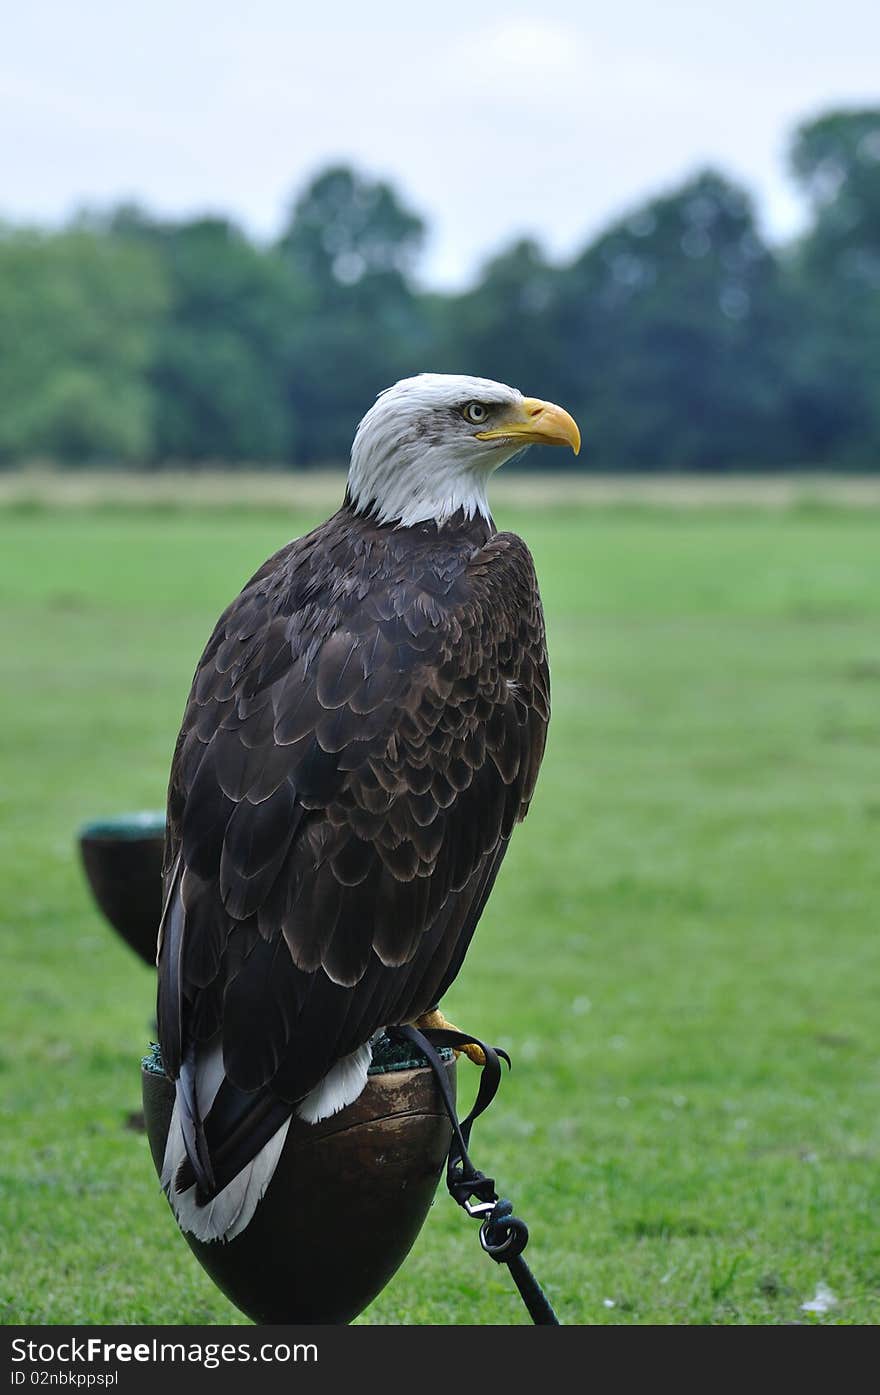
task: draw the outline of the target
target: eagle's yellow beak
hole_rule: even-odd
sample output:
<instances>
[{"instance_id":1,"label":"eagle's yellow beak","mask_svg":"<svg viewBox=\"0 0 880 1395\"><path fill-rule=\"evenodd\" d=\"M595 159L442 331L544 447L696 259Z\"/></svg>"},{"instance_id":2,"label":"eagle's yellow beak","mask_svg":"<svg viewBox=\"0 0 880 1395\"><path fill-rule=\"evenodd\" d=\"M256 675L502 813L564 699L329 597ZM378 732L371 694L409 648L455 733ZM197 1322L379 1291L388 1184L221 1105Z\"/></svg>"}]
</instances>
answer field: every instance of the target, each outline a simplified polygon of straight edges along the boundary
<instances>
[{"instance_id":1,"label":"eagle's yellow beak","mask_svg":"<svg viewBox=\"0 0 880 1395\"><path fill-rule=\"evenodd\" d=\"M507 440L524 444L569 445L575 454L579 453L581 441L579 429L571 415L558 405L533 398L524 398L517 408L490 430L474 433L479 440Z\"/></svg>"}]
</instances>

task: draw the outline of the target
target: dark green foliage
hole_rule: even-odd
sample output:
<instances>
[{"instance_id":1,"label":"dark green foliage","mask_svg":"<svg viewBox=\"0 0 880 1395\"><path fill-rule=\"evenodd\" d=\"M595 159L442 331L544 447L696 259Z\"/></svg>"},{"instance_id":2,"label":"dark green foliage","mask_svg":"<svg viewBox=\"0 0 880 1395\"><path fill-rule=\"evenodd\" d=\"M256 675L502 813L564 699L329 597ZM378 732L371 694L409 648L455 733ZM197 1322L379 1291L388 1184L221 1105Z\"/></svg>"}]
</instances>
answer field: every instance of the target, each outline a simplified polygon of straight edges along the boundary
<instances>
[{"instance_id":1,"label":"dark green foliage","mask_svg":"<svg viewBox=\"0 0 880 1395\"><path fill-rule=\"evenodd\" d=\"M548 264L536 243L524 239L509 248L487 264L476 287L468 294L449 298L443 306L439 327L439 366L442 371L468 372L526 386L530 395L562 395L563 385L570 376L565 360L566 350L554 331L567 293L568 274Z\"/></svg>"},{"instance_id":2,"label":"dark green foliage","mask_svg":"<svg viewBox=\"0 0 880 1395\"><path fill-rule=\"evenodd\" d=\"M370 181L343 166L321 173L297 200L278 249L293 278L307 290L307 300L292 330L288 375L289 400L299 425L297 458L322 463L346 458L356 425L368 405L382 388L428 364L433 346L423 326L424 312L408 278L425 234L422 220L404 207L388 184Z\"/></svg>"},{"instance_id":3,"label":"dark green foliage","mask_svg":"<svg viewBox=\"0 0 880 1395\"><path fill-rule=\"evenodd\" d=\"M406 275L411 272L424 236L424 224L418 216L403 207L390 185L369 181L347 167L333 167L314 179L294 205L290 223L281 240L281 249L311 287L317 303L328 307L356 303L365 307L377 299L406 294Z\"/></svg>"},{"instance_id":4,"label":"dark green foliage","mask_svg":"<svg viewBox=\"0 0 880 1395\"><path fill-rule=\"evenodd\" d=\"M609 230L568 270L556 337L569 378L563 397L579 406L606 467L622 462L640 469L708 469L780 464L791 453L784 429L784 380L778 352L779 278L777 262L759 236L747 195L715 172L703 172L679 190L650 203Z\"/></svg>"},{"instance_id":5,"label":"dark green foliage","mask_svg":"<svg viewBox=\"0 0 880 1395\"><path fill-rule=\"evenodd\" d=\"M52 236L26 231L0 230L0 462L6 463L30 456L52 456L64 460L110 460L128 464L142 461L152 452L155 402L148 375L168 300L162 266L149 248L129 244L110 233L76 229Z\"/></svg>"},{"instance_id":6,"label":"dark green foliage","mask_svg":"<svg viewBox=\"0 0 880 1395\"><path fill-rule=\"evenodd\" d=\"M792 348L791 368L797 404L796 419L802 435L817 460L837 459L855 466L875 464L880 455L880 173L880 109L832 113L798 129L792 151L792 168L811 203L814 220L810 231L793 253L790 275L794 317L804 330Z\"/></svg>"},{"instance_id":7,"label":"dark green foliage","mask_svg":"<svg viewBox=\"0 0 880 1395\"><path fill-rule=\"evenodd\" d=\"M551 264L534 241L518 241L487 263L472 290L457 294L424 293L413 281L426 228L390 185L340 165L320 173L298 197L277 246L258 246L222 217L170 224L127 205L56 234L0 232L0 464L42 454L69 463L97 460L159 464L174 461L323 463L345 459L356 423L377 391L402 376L427 370L467 371L515 383L531 394L560 399L582 419L587 447L578 465L601 469L696 470L772 469L808 465L874 470L880 452L880 108L830 113L798 129L790 163L812 211L807 231L791 246L772 249L761 235L747 192L711 169L636 208L604 231L568 264Z\"/></svg>"},{"instance_id":8,"label":"dark green foliage","mask_svg":"<svg viewBox=\"0 0 880 1395\"><path fill-rule=\"evenodd\" d=\"M305 294L279 257L251 245L237 228L226 220L207 218L181 225L155 225L124 210L114 225L154 247L162 259L172 300L157 343L150 376L161 406L155 423L154 452L159 459L249 461L290 458L295 448L295 419L288 406L285 370L297 319L304 307Z\"/></svg>"}]
</instances>

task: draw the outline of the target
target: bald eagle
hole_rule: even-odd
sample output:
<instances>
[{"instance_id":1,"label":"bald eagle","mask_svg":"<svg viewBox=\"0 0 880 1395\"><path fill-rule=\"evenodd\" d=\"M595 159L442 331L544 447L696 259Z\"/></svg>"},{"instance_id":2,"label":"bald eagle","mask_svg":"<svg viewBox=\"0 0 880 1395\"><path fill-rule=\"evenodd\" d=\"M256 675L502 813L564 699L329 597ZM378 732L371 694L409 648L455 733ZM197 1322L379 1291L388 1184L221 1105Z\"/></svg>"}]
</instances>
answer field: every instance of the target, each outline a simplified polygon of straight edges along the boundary
<instances>
[{"instance_id":1,"label":"bald eagle","mask_svg":"<svg viewBox=\"0 0 880 1395\"><path fill-rule=\"evenodd\" d=\"M270 557L221 616L196 669L173 759L168 796L164 907L159 935L158 1027L165 1068L177 1089L161 1179L181 1228L204 1240L230 1239L245 1229L272 1177L293 1113L313 1124L355 1101L366 1083L373 1039L390 1024L444 1020L434 1011L461 965L515 827L527 812L541 764L549 716L549 681L543 615L532 558L519 536L496 531L485 494L493 470L532 442L580 447L578 427L566 411L495 382L473 377L424 374L398 383L380 395L356 430L344 503L331 519Z\"/></svg>"}]
</instances>

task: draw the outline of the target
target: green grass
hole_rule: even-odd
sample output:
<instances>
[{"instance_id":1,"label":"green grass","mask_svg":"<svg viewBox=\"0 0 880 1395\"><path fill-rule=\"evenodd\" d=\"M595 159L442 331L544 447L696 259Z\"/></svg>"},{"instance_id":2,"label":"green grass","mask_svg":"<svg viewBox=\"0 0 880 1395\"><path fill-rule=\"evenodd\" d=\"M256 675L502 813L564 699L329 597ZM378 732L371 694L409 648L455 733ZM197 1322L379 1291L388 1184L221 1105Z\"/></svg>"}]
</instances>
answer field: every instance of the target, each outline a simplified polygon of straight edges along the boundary
<instances>
[{"instance_id":1,"label":"green grass","mask_svg":"<svg viewBox=\"0 0 880 1395\"><path fill-rule=\"evenodd\" d=\"M533 814L517 835L465 966L445 1005L452 1017L511 1050L515 1069L475 1135L475 1155L531 1224L530 1259L566 1323L868 1323L880 1318L880 1247L876 1217L880 1098L877 1001L880 967L880 515L818 508L785 512L561 509L502 517L527 537L536 556L550 629L555 716ZM115 938L90 902L73 845L78 824L93 817L162 804L169 758L192 669L217 613L270 550L315 520L279 512L46 510L1 513L3 1006L0 1309L6 1322L229 1322L239 1318L192 1259L158 1190L143 1137L123 1125L139 1102L138 1061L150 1033L154 977ZM480 1252L474 1226L440 1193L412 1256L362 1320L377 1323L524 1322L510 1279ZM839 1300L823 1319L800 1310L823 1281ZM474 1080L459 1066L463 1094Z\"/></svg>"}]
</instances>

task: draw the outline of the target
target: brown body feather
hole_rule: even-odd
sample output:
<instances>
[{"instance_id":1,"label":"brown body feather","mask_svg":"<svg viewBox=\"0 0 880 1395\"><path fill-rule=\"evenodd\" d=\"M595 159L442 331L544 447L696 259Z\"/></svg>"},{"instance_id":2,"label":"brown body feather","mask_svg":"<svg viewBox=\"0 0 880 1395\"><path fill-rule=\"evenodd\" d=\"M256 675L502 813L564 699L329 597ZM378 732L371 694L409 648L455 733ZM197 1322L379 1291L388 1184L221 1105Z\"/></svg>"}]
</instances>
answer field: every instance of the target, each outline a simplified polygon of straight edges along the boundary
<instances>
[{"instance_id":1,"label":"brown body feather","mask_svg":"<svg viewBox=\"0 0 880 1395\"><path fill-rule=\"evenodd\" d=\"M413 1019L436 1003L457 974L515 825L527 813L543 752L549 712L549 684L542 611L532 560L523 542L478 518L404 528L382 526L344 509L266 562L222 616L198 665L176 748L169 787L165 917L159 963L159 1032L166 1068L190 1093L189 1159L205 1193L217 1191L334 1064L384 1026ZM221 1033L226 1081L206 1122L191 1097L191 1064L200 1047Z\"/></svg>"}]
</instances>

